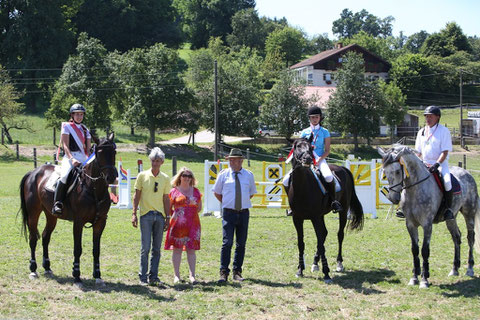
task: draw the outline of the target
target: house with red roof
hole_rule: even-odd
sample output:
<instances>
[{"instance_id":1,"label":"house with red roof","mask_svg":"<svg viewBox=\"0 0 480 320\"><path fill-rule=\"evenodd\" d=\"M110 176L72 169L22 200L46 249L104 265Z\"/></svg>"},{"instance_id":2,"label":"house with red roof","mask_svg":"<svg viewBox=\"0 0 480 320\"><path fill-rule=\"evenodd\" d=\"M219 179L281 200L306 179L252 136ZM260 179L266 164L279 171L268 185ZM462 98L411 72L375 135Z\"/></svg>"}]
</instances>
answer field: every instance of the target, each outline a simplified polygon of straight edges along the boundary
<instances>
[{"instance_id":1,"label":"house with red roof","mask_svg":"<svg viewBox=\"0 0 480 320\"><path fill-rule=\"evenodd\" d=\"M290 67L296 74L298 79L303 79L306 84L306 96L309 97L316 94L318 98L317 103L323 108L336 87L335 76L336 71L341 67L343 60L343 56L348 52L352 51L362 55L365 62L365 77L373 81L381 78L386 79L388 76L388 72L391 68L391 64L385 60L362 47L356 44L352 44L344 46L339 42L334 49L321 52Z\"/></svg>"}]
</instances>

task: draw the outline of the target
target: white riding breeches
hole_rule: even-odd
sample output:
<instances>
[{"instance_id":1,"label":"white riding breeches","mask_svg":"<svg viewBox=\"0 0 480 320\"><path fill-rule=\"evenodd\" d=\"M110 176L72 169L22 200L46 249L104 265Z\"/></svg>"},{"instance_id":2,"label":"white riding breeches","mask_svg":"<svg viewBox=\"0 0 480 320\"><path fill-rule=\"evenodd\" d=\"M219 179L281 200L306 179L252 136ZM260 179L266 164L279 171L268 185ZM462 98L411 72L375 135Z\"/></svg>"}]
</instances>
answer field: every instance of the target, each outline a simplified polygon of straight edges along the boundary
<instances>
[{"instance_id":1,"label":"white riding breeches","mask_svg":"<svg viewBox=\"0 0 480 320\"><path fill-rule=\"evenodd\" d=\"M73 167L72 160L68 159L67 157L63 157L61 164L61 170L60 177L61 175L60 181L66 185L67 181L68 175ZM87 159L83 153L79 152L71 152L72 156L78 161L82 163L86 161L86 159Z\"/></svg>"},{"instance_id":2,"label":"white riding breeches","mask_svg":"<svg viewBox=\"0 0 480 320\"><path fill-rule=\"evenodd\" d=\"M324 159L319 162L318 161L316 165L320 171L326 182L329 183L333 181L333 175L325 159ZM283 185L287 187L288 185L292 169L290 169L290 170L285 176L283 180Z\"/></svg>"},{"instance_id":3,"label":"white riding breeches","mask_svg":"<svg viewBox=\"0 0 480 320\"><path fill-rule=\"evenodd\" d=\"M440 165L439 170L443 176L444 185L445 191L450 191L452 188L451 179L451 175L449 171L449 167L447 161L445 161Z\"/></svg>"}]
</instances>

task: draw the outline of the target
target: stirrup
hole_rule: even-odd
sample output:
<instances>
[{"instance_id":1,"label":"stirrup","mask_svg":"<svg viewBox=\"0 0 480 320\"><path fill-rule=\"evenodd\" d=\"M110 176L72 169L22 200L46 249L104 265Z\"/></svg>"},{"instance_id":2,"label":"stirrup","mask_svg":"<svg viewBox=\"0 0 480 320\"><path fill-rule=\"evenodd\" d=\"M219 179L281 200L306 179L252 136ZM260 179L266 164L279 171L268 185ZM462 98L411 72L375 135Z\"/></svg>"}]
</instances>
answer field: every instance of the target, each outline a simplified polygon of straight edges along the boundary
<instances>
[{"instance_id":1,"label":"stirrup","mask_svg":"<svg viewBox=\"0 0 480 320\"><path fill-rule=\"evenodd\" d=\"M397 218L405 218L405 217L404 213L400 210L397 210L396 213L395 212Z\"/></svg>"},{"instance_id":2,"label":"stirrup","mask_svg":"<svg viewBox=\"0 0 480 320\"><path fill-rule=\"evenodd\" d=\"M444 212L444 219L445 221L449 220L453 220L454 218L454 216L452 210L449 208L447 208Z\"/></svg>"},{"instance_id":3,"label":"stirrup","mask_svg":"<svg viewBox=\"0 0 480 320\"><path fill-rule=\"evenodd\" d=\"M338 213L338 212L343 210L343 209L339 201L335 200L333 201L332 202L331 207L334 213Z\"/></svg>"},{"instance_id":4,"label":"stirrup","mask_svg":"<svg viewBox=\"0 0 480 320\"><path fill-rule=\"evenodd\" d=\"M63 212L63 203L59 201L56 201L52 209L52 214L56 216L61 216Z\"/></svg>"}]
</instances>

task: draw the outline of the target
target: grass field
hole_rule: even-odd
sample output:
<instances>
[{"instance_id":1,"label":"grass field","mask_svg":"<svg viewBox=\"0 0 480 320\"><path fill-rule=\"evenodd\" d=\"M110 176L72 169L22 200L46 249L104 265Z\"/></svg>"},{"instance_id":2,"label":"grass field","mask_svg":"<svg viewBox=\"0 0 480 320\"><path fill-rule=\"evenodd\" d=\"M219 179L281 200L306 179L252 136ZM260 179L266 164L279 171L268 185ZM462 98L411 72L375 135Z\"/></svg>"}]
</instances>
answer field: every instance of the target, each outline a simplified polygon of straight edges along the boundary
<instances>
[{"instance_id":1,"label":"grass field","mask_svg":"<svg viewBox=\"0 0 480 320\"><path fill-rule=\"evenodd\" d=\"M462 232L462 260L461 277L447 278L453 259L453 246L445 224L435 225L431 245L430 269L432 286L426 290L407 286L412 268L409 237L403 221L392 218L386 219L387 208L380 210L378 219L366 219L364 231L346 234L344 245L344 273L332 273L333 284L327 285L321 281L322 274L313 274L307 271L304 279L295 278L297 259L296 233L291 219L285 216L283 210L252 209L244 270L246 280L242 283L217 284L221 238L221 220L211 217L202 217L202 248L197 254L197 273L200 283L194 286L183 284L174 286L170 252L163 250L160 265L160 276L167 288L143 287L138 285L140 234L130 223L131 211L111 209L102 241L101 265L102 276L108 286L103 290L96 290L92 278L91 229L84 229L81 269L85 284L85 291L74 288L71 273L73 254L72 223L62 221L58 223L50 245L50 256L55 277L28 280L29 247L20 233L21 220L17 213L19 206L18 186L21 176L33 167L31 162L0 158L0 210L3 219L0 228L0 318L71 319L97 318L118 319L327 319L475 319L480 313L480 279L465 277L467 252L465 223L459 217L458 222ZM338 221L334 213L325 217L329 233L326 246L330 267L334 271L337 246L336 235ZM178 167L188 165L196 175L203 193L203 161L207 153L197 156L193 153L188 157L179 156ZM315 249L315 238L312 226L306 221L305 232L307 270L312 261ZM148 165L146 156L135 153L120 152L116 158L122 158L125 167L135 172L136 159L141 158ZM470 156L467 168L480 171L479 157ZM261 168L260 162L252 161L251 169L259 181ZM161 169L171 175L171 160L167 152L168 159ZM451 164L463 158L461 153L452 154ZM187 278L187 267L184 259L181 269L182 275ZM37 247L37 262L41 261L41 242ZM45 225L42 217L39 226ZM476 172L477 184L480 179Z\"/></svg>"}]
</instances>

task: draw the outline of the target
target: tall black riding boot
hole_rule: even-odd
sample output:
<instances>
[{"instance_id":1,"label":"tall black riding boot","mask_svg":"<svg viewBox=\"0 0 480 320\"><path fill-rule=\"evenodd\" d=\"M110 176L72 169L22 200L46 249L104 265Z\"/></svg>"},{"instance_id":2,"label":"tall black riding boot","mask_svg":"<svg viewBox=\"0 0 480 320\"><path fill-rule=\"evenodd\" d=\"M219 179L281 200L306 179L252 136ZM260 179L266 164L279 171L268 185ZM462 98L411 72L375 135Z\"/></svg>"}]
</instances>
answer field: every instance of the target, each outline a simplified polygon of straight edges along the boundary
<instances>
[{"instance_id":1,"label":"tall black riding boot","mask_svg":"<svg viewBox=\"0 0 480 320\"><path fill-rule=\"evenodd\" d=\"M327 189L329 196L331 200L331 207L334 213L335 212L336 213L343 210L343 209L339 201L336 200L336 193L335 188L336 190L335 180L331 180L333 181L329 183L327 183Z\"/></svg>"},{"instance_id":2,"label":"tall black riding boot","mask_svg":"<svg viewBox=\"0 0 480 320\"><path fill-rule=\"evenodd\" d=\"M454 215L452 209L451 210L452 205L453 195L453 191L452 189L448 191L445 191L444 195L446 202L446 208L444 212L444 221L454 219Z\"/></svg>"},{"instance_id":3,"label":"tall black riding boot","mask_svg":"<svg viewBox=\"0 0 480 320\"><path fill-rule=\"evenodd\" d=\"M65 197L66 189L66 184L65 184L59 180L56 187L54 197L54 204L52 210L52 214L57 216L61 216L63 211L63 201Z\"/></svg>"},{"instance_id":4,"label":"tall black riding boot","mask_svg":"<svg viewBox=\"0 0 480 320\"><path fill-rule=\"evenodd\" d=\"M285 193L287 196L288 197L289 188L291 187L283 185L285 192ZM286 211L286 215L288 216L292 216L292 214L293 214L291 209L287 209Z\"/></svg>"}]
</instances>

